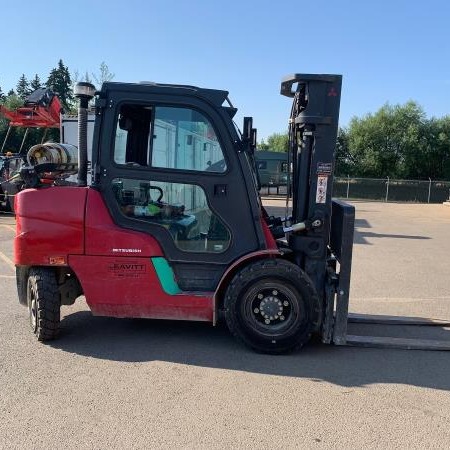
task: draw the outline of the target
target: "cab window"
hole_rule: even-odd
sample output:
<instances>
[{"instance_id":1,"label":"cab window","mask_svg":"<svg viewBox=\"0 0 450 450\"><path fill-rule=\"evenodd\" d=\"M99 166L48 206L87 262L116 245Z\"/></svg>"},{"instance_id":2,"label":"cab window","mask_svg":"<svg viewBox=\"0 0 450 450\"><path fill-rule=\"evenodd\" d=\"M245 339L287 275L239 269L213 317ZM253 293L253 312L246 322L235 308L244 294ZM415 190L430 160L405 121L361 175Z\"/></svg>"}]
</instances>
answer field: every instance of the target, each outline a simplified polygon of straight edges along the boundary
<instances>
[{"instance_id":1,"label":"cab window","mask_svg":"<svg viewBox=\"0 0 450 450\"><path fill-rule=\"evenodd\" d=\"M191 184L164 182L139 179L115 178L112 183L112 187L115 199L122 214L130 219L160 226L166 229L179 249L188 252L222 253L230 246L231 235L227 228L217 215L209 208L204 190L200 186Z\"/></svg>"},{"instance_id":2,"label":"cab window","mask_svg":"<svg viewBox=\"0 0 450 450\"><path fill-rule=\"evenodd\" d=\"M217 135L211 123L201 112L188 108L126 104L122 104L117 119L114 150L114 160L116 164L126 165L130 167L149 167L224 173L227 169L222 149Z\"/></svg>"}]
</instances>

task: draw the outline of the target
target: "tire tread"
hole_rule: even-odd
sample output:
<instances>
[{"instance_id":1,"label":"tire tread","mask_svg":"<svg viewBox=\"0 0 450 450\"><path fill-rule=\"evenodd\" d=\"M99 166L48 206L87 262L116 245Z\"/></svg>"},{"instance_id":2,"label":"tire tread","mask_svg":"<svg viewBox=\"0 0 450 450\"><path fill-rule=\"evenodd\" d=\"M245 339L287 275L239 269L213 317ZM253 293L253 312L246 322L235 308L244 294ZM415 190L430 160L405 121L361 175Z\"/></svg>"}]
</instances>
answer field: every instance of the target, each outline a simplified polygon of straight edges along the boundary
<instances>
[{"instance_id":1,"label":"tire tread","mask_svg":"<svg viewBox=\"0 0 450 450\"><path fill-rule=\"evenodd\" d=\"M37 327L35 332L36 336L39 341L45 341L55 339L59 333L60 313L60 297L55 275L53 270L46 268L31 268L29 274L29 284L35 284L37 308Z\"/></svg>"},{"instance_id":2,"label":"tire tread","mask_svg":"<svg viewBox=\"0 0 450 450\"><path fill-rule=\"evenodd\" d=\"M233 278L225 294L225 317L230 333L240 342L258 352L273 354L289 353L300 349L311 338L312 332L319 318L320 311L319 304L319 299L311 280L304 271L294 264L284 260L278 259L272 259L268 260L262 260L254 262L240 270ZM309 312L311 317L307 324L306 328L292 339L286 340L282 345L261 345L261 343L255 343L242 328L242 326L239 322L236 312L240 294L251 282L257 279L258 275L263 276L268 276L283 279L290 283L299 290L307 293Z\"/></svg>"}]
</instances>

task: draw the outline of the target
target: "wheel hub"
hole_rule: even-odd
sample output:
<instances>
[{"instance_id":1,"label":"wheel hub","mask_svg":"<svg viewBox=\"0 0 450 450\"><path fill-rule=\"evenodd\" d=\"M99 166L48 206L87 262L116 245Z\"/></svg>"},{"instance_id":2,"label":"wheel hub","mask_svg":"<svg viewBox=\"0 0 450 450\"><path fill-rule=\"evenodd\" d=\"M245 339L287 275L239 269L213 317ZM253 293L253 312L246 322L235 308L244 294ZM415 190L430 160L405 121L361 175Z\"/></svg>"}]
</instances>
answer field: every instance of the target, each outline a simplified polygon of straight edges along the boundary
<instances>
[{"instance_id":1,"label":"wheel hub","mask_svg":"<svg viewBox=\"0 0 450 450\"><path fill-rule=\"evenodd\" d=\"M264 323L266 325L278 324L286 320L286 318L290 315L291 309L290 303L284 295L275 289L266 289L258 293L253 303L253 313L257 321Z\"/></svg>"}]
</instances>

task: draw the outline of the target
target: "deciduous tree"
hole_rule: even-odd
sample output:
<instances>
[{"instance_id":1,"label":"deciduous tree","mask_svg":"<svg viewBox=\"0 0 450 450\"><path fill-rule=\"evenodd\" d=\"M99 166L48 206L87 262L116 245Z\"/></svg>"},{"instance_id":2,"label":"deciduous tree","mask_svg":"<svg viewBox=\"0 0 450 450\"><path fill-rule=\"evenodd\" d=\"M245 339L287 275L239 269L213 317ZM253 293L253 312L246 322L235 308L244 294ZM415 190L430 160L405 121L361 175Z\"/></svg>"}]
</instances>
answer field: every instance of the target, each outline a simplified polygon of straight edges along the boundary
<instances>
[{"instance_id":1,"label":"deciduous tree","mask_svg":"<svg viewBox=\"0 0 450 450\"><path fill-rule=\"evenodd\" d=\"M263 140L259 143L258 148L260 150L265 150L279 152L286 152L288 149L288 133L274 133L267 138L267 143Z\"/></svg>"}]
</instances>

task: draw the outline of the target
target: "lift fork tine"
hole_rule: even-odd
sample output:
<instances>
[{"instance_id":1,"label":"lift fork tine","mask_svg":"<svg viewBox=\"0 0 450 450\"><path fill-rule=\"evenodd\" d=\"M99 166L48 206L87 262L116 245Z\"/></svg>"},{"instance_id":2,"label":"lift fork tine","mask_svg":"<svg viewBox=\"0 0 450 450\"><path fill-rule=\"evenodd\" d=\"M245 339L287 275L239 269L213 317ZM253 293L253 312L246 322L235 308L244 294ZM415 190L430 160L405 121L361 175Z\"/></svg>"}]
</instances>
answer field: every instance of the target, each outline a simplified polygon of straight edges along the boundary
<instances>
[{"instance_id":1,"label":"lift fork tine","mask_svg":"<svg viewBox=\"0 0 450 450\"><path fill-rule=\"evenodd\" d=\"M327 293L325 321L323 327L322 340L326 343L332 342L337 345L346 346L359 346L366 347L450 351L450 339L446 341L435 339L407 338L372 336L347 334L348 323L388 325L450 327L450 320L434 319L430 318L356 314L348 312L349 308L349 297L355 211L353 206L333 199L332 210L332 223L330 239L330 246L340 265L340 272L337 282L332 280L328 283L330 288ZM334 315L330 314L334 309Z\"/></svg>"}]
</instances>

